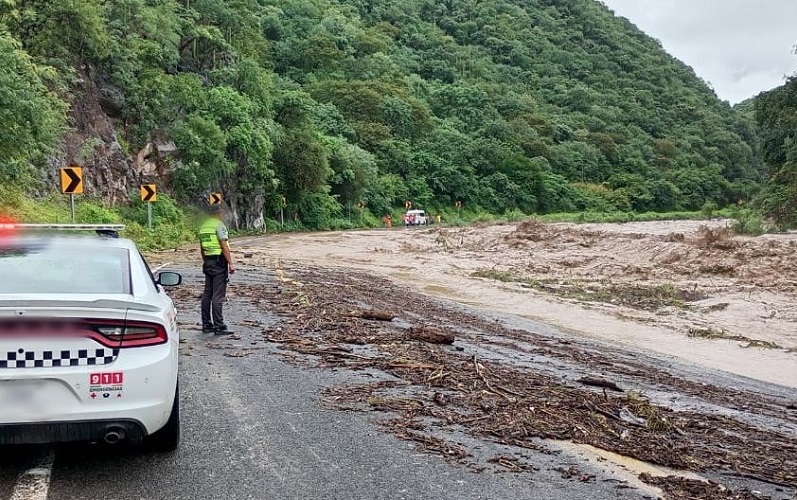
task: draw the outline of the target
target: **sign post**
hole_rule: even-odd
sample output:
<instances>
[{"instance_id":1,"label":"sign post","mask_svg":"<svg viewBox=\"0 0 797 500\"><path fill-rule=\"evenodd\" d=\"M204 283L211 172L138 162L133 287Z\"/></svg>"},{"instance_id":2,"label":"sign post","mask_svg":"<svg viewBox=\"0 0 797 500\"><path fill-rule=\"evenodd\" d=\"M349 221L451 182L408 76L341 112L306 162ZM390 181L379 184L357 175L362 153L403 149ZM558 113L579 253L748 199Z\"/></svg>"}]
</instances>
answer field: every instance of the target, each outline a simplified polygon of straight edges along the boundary
<instances>
[{"instance_id":1,"label":"sign post","mask_svg":"<svg viewBox=\"0 0 797 500\"><path fill-rule=\"evenodd\" d=\"M283 196L281 200L280 217L281 228L284 229L284 209L287 203L286 197Z\"/></svg>"},{"instance_id":2,"label":"sign post","mask_svg":"<svg viewBox=\"0 0 797 500\"><path fill-rule=\"evenodd\" d=\"M151 232L152 228L152 203L157 201L157 188L155 184L142 184L140 187L140 193L141 201L147 203L148 228Z\"/></svg>"},{"instance_id":3,"label":"sign post","mask_svg":"<svg viewBox=\"0 0 797 500\"><path fill-rule=\"evenodd\" d=\"M462 203L461 201L457 201L455 202L455 206L457 209L457 217L459 220L460 216L460 212L462 207Z\"/></svg>"},{"instance_id":4,"label":"sign post","mask_svg":"<svg viewBox=\"0 0 797 500\"><path fill-rule=\"evenodd\" d=\"M362 202L358 202L357 207L359 209L360 221L360 225L362 226L364 222L364 214L365 202L360 201Z\"/></svg>"},{"instance_id":5,"label":"sign post","mask_svg":"<svg viewBox=\"0 0 797 500\"><path fill-rule=\"evenodd\" d=\"M76 217L75 194L81 194L84 192L83 173L83 168L75 165L71 165L68 167L60 169L60 184L62 193L70 195L71 215L72 223L76 223Z\"/></svg>"}]
</instances>

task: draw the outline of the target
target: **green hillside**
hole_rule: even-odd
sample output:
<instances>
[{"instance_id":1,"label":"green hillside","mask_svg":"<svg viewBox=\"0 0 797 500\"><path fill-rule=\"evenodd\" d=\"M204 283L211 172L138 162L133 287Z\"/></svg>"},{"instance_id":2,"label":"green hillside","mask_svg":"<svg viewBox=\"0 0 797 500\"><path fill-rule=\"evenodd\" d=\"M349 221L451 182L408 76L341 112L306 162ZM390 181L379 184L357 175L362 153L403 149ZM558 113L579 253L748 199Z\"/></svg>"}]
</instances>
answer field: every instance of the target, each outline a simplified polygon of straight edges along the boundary
<instances>
[{"instance_id":1,"label":"green hillside","mask_svg":"<svg viewBox=\"0 0 797 500\"><path fill-rule=\"evenodd\" d=\"M306 227L326 227L360 200L378 217L409 200L424 208L451 207L456 200L491 212L630 211L696 210L709 200L721 205L750 197L764 174L753 119L720 101L690 68L668 56L659 44L595 0L107 0L1 0L0 5L0 170L3 185L21 185L40 194L40 180L61 162L101 162L96 152L116 140L129 159L149 143L176 143L177 153L160 159L157 182L182 204L195 203L209 191L222 190L241 227L257 226L277 213L283 200ZM112 138L95 130L98 111L113 124ZM67 128L97 139L70 147ZM94 187L108 199L113 181ZM128 172L130 186L143 175ZM123 175L117 168L102 178ZM85 104L98 101L101 111Z\"/></svg>"},{"instance_id":2,"label":"green hillside","mask_svg":"<svg viewBox=\"0 0 797 500\"><path fill-rule=\"evenodd\" d=\"M759 96L754 101L755 112L759 123L763 157L769 167L769 181L756 201L767 215L771 216L776 223L788 227L797 227L797 77L793 77L783 86Z\"/></svg>"}]
</instances>

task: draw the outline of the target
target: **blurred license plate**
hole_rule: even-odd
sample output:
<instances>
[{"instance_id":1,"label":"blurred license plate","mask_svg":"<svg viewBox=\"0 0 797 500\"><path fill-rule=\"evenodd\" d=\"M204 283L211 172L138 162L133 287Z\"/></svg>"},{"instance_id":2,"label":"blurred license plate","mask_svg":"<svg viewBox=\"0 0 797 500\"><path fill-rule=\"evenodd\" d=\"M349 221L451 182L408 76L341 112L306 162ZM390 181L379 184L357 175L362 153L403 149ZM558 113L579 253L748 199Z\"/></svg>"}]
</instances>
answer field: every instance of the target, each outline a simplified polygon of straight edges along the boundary
<instances>
[{"instance_id":1,"label":"blurred license plate","mask_svg":"<svg viewBox=\"0 0 797 500\"><path fill-rule=\"evenodd\" d=\"M15 380L11 381L0 381L0 418L6 415L16 415L21 413L36 412L40 410L41 395L44 386L41 381L27 380Z\"/></svg>"}]
</instances>

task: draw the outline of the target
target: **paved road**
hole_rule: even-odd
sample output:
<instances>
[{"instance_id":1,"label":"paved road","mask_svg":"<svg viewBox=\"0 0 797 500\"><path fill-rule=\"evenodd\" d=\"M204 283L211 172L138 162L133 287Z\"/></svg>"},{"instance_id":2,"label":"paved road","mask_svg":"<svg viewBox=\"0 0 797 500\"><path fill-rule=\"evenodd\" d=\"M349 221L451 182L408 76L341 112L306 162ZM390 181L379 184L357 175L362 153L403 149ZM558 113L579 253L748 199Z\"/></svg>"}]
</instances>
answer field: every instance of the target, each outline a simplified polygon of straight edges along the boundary
<instances>
[{"instance_id":1,"label":"paved road","mask_svg":"<svg viewBox=\"0 0 797 500\"><path fill-rule=\"evenodd\" d=\"M265 309L237 300L227 306L229 323L237 325L235 338L216 338L199 333L196 297L179 302L183 326L181 373L183 443L177 452L163 455L97 446L80 446L0 448L0 500L85 500L316 499L364 500L437 499L629 499L652 498L651 493L626 482L597 463L570 453L525 453L538 470L531 473L500 472L498 466L482 472L417 451L413 444L380 431L377 420L385 414L346 412L324 408L322 390L340 383L372 382L385 374L341 372L299 366L284 361L276 347L263 340L262 327L247 327L253 320L272 325L278 320ZM461 441L479 459L519 452L513 449L460 436ZM561 471L574 465L595 478L584 482L577 476L566 479ZM274 276L264 273L248 276L266 287L274 286ZM186 286L199 290L200 275L186 271ZM247 357L229 356L249 348Z\"/></svg>"},{"instance_id":2,"label":"paved road","mask_svg":"<svg viewBox=\"0 0 797 500\"><path fill-rule=\"evenodd\" d=\"M268 343L260 343L260 329L243 327L235 329L241 340L216 339L193 328L199 317L194 310L181 311L184 325L181 373L183 441L177 453L162 455L96 446L0 448L0 499L44 499L40 488L26 484L40 478L25 472L54 456L46 498L51 500L248 499L490 499L651 498L595 470L598 480L588 483L566 478L553 469L570 467L576 459L565 455L541 455L533 460L541 470L532 474L478 472L431 455L419 453L411 444L380 431L373 415L324 409L320 391L339 382L374 381L374 375L354 375L298 367L283 361ZM241 324L242 320L275 321L268 312L233 303L228 307L231 324ZM236 346L263 347L246 357L230 357ZM502 447L480 443L480 452L488 456L507 452ZM199 282L199 275L188 275L187 287ZM582 464L584 472L595 468Z\"/></svg>"}]
</instances>

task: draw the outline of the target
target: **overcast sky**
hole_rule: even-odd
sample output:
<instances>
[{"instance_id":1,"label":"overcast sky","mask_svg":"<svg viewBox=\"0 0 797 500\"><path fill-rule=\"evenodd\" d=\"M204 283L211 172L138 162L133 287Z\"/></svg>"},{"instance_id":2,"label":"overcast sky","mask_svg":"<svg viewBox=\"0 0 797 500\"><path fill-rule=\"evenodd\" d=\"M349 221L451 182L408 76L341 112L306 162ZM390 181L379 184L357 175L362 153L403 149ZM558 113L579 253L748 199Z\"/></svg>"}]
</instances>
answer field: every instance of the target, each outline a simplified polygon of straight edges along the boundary
<instances>
[{"instance_id":1,"label":"overcast sky","mask_svg":"<svg viewBox=\"0 0 797 500\"><path fill-rule=\"evenodd\" d=\"M711 84L721 99L729 101L734 104L784 83L784 75L793 75L797 70L797 56L793 52L797 39L797 0L601 0L619 16L625 17L651 36L658 39L669 53L693 67L698 75Z\"/></svg>"}]
</instances>

